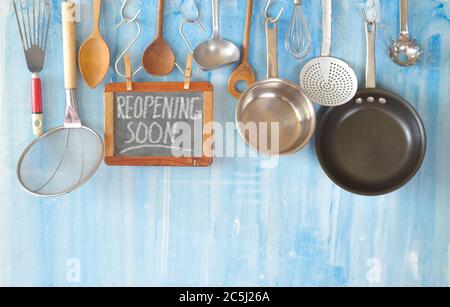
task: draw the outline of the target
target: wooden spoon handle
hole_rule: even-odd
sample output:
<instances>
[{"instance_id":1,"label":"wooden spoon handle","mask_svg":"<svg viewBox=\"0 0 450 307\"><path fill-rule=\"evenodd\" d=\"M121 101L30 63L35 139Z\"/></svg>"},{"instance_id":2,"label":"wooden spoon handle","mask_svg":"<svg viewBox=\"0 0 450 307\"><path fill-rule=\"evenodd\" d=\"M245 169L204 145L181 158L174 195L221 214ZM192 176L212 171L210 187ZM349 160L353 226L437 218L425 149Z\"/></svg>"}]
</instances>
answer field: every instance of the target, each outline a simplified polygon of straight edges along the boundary
<instances>
[{"instance_id":1,"label":"wooden spoon handle","mask_svg":"<svg viewBox=\"0 0 450 307\"><path fill-rule=\"evenodd\" d=\"M242 63L247 63L248 61L248 53L251 30L251 28L253 9L253 4L254 0L248 0L247 5L247 11L246 15L245 28L243 46L242 50L243 54L242 57Z\"/></svg>"},{"instance_id":2,"label":"wooden spoon handle","mask_svg":"<svg viewBox=\"0 0 450 307\"><path fill-rule=\"evenodd\" d=\"M76 89L77 87L76 45L76 23L75 25L76 4L72 2L62 2L62 25L63 43L64 65L64 71L65 89Z\"/></svg>"},{"instance_id":3,"label":"wooden spoon handle","mask_svg":"<svg viewBox=\"0 0 450 307\"><path fill-rule=\"evenodd\" d=\"M93 24L93 32L95 33L99 33L99 25L101 10L102 0L93 0L93 19L94 17Z\"/></svg>"},{"instance_id":4,"label":"wooden spoon handle","mask_svg":"<svg viewBox=\"0 0 450 307\"><path fill-rule=\"evenodd\" d=\"M163 35L163 31L164 13L164 1L162 0L158 0L158 11L157 30L157 35L158 37L162 37Z\"/></svg>"}]
</instances>

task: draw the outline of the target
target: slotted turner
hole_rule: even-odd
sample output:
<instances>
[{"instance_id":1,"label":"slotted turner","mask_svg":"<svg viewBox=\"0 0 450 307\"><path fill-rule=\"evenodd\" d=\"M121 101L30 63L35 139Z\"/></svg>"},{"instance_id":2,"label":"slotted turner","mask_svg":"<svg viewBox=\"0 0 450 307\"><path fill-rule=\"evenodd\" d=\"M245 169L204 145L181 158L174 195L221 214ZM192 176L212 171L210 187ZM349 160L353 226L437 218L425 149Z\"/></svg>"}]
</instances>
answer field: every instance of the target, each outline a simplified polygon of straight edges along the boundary
<instances>
[{"instance_id":1,"label":"slotted turner","mask_svg":"<svg viewBox=\"0 0 450 307\"><path fill-rule=\"evenodd\" d=\"M38 136L42 135L43 131L42 112L43 112L42 103L42 89L41 80L38 74L43 70L47 42L51 12L51 8L46 0L14 0L13 4L19 31L28 68L32 74L31 85L32 126L34 135Z\"/></svg>"}]
</instances>

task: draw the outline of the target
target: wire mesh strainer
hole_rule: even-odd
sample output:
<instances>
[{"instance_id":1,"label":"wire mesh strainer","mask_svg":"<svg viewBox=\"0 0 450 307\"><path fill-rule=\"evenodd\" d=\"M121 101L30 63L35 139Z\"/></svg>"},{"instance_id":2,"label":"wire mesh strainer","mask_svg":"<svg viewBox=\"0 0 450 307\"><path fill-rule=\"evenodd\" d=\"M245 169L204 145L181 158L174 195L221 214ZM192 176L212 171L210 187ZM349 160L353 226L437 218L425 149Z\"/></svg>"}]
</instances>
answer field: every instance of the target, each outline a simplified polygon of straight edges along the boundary
<instances>
[{"instance_id":1,"label":"wire mesh strainer","mask_svg":"<svg viewBox=\"0 0 450 307\"><path fill-rule=\"evenodd\" d=\"M62 2L64 63L66 96L66 112L63 126L51 130L35 140L24 150L18 162L17 173L20 184L30 193L40 196L56 196L68 193L77 189L92 177L102 161L103 153L103 143L101 137L92 129L82 126L78 113L76 90L76 81L75 32L74 13L75 3Z\"/></svg>"},{"instance_id":2,"label":"wire mesh strainer","mask_svg":"<svg viewBox=\"0 0 450 307\"><path fill-rule=\"evenodd\" d=\"M332 9L332 5L331 0L322 0L322 10L323 34L321 52L321 56L313 59L306 63L300 74L300 85L305 94L313 101L324 106L336 106L344 104L351 100L354 96L357 90L358 82L354 71L348 64L340 59L330 56L331 46L331 25L332 19L331 15Z\"/></svg>"}]
</instances>

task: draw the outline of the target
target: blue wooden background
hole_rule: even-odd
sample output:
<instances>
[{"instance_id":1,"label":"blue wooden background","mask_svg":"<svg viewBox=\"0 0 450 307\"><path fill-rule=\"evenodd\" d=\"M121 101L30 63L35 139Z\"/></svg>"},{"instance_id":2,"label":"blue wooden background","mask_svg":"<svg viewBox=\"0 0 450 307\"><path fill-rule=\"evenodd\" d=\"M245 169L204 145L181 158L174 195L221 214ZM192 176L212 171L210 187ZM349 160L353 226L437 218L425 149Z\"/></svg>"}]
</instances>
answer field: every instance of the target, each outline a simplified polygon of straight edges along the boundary
<instances>
[{"instance_id":1,"label":"blue wooden background","mask_svg":"<svg viewBox=\"0 0 450 307\"><path fill-rule=\"evenodd\" d=\"M95 177L81 189L69 195L53 199L38 199L22 191L15 177L15 165L20 152L32 139L29 111L29 78L19 40L11 2L2 0L0 4L0 156L1 160L0 199L0 285L60 285L247 286L290 286L305 285L346 286L350 285L391 286L448 286L450 279L450 106L449 95L450 5L448 1L410 0L411 33L425 49L422 61L417 65L407 69L394 65L387 55L390 41L398 36L398 1L377 0L379 25L377 48L379 86L402 95L416 107L425 123L429 139L427 157L418 175L400 191L381 197L355 196L336 187L326 176L317 162L312 144L297 154L281 159L277 168L265 168L261 158L217 158L212 167L203 169L154 167L150 168L108 167L102 165ZM365 55L365 39L361 9L369 4L364 0L334 0L333 46L332 54L352 64L363 86ZM46 129L61 124L64 110L60 1L53 0L53 11L46 64L43 73ZM215 84L214 118L221 123L232 122L236 103L226 91L226 82L232 66L211 72L203 72L195 76L194 80L209 80ZM104 0L101 25L114 59L133 34L132 26L112 29L119 19L120 0ZM221 0L221 35L240 44L243 36L245 0ZM264 0L255 0L250 59L259 79L265 76ZM130 0L129 14L133 14L141 6L143 33L131 54L136 67L145 48L155 34L156 0ZM90 91L80 79L79 95L81 114L86 124L101 132L103 123L102 87ZM166 0L165 35L183 64L187 53L177 31L180 21L178 6L184 0ZM281 76L297 82L302 63L289 58L283 46L293 1L284 0L288 9L281 19L279 36ZM303 0L313 39L311 57L319 54L321 35L321 1ZM201 33L194 28L188 30L194 45L208 36L211 30L211 5L209 0L198 0L201 10L201 20L209 33ZM81 21L78 25L78 39L81 44L91 30L90 1L82 0ZM176 71L165 79L154 78L140 72L135 81L181 80L182 75ZM105 81L121 81L111 68Z\"/></svg>"}]
</instances>

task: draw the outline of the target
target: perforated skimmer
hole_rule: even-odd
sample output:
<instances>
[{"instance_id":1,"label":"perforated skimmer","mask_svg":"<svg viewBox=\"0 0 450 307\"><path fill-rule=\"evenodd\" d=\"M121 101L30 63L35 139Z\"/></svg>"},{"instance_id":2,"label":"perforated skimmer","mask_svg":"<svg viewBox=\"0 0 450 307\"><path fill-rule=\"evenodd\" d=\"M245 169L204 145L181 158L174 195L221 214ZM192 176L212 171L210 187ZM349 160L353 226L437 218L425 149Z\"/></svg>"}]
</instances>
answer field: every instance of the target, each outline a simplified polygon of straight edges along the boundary
<instances>
[{"instance_id":1,"label":"perforated skimmer","mask_svg":"<svg viewBox=\"0 0 450 307\"><path fill-rule=\"evenodd\" d=\"M332 8L332 4L331 0L322 0L322 14L323 32L321 52L321 56L313 59L306 63L300 74L300 85L304 93L314 102L324 106L336 106L344 104L351 100L354 96L357 90L358 84L355 73L351 67L345 62L340 59L330 56L331 46Z\"/></svg>"}]
</instances>

